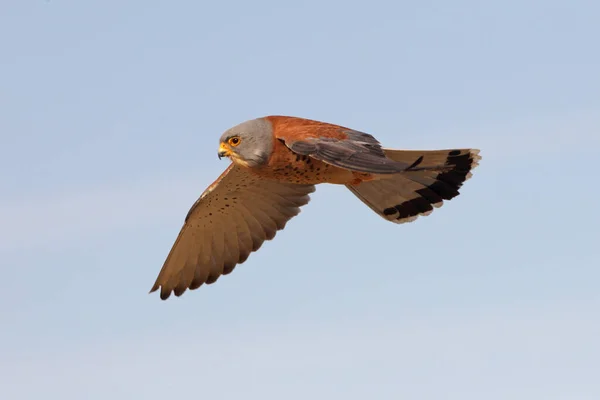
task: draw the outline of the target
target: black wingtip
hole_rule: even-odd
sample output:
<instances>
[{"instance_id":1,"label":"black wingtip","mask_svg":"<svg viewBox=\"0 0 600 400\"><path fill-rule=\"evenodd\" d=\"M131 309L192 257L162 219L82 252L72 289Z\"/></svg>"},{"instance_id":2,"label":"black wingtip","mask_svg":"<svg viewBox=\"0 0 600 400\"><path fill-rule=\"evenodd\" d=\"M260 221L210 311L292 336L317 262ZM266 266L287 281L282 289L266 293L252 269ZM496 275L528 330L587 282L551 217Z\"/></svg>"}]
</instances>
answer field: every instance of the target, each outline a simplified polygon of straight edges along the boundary
<instances>
[{"instance_id":1,"label":"black wingtip","mask_svg":"<svg viewBox=\"0 0 600 400\"><path fill-rule=\"evenodd\" d=\"M164 288L162 289L160 293L160 299L164 301L165 300L166 300L170 297L171 293L171 291L169 290L164 290Z\"/></svg>"},{"instance_id":2,"label":"black wingtip","mask_svg":"<svg viewBox=\"0 0 600 400\"><path fill-rule=\"evenodd\" d=\"M414 168L418 166L423 161L424 157L421 155L419 158L408 167L407 166L406 170L409 171Z\"/></svg>"},{"instance_id":3,"label":"black wingtip","mask_svg":"<svg viewBox=\"0 0 600 400\"><path fill-rule=\"evenodd\" d=\"M162 286L158 284L155 284L150 290L147 294L151 294L155 292L160 288L161 290L160 295L160 299L162 300L166 300L170 297L171 293L171 291L163 290L165 289L160 287Z\"/></svg>"}]
</instances>

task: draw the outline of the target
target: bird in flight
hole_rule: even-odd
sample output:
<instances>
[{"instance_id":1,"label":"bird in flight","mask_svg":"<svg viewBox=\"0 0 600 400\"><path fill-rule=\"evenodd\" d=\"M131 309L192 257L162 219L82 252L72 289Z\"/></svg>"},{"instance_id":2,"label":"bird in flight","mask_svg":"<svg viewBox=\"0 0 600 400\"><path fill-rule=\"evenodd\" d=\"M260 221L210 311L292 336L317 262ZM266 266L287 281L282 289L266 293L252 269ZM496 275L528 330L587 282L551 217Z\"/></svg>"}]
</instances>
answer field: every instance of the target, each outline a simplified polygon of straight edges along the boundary
<instances>
[{"instance_id":1,"label":"bird in flight","mask_svg":"<svg viewBox=\"0 0 600 400\"><path fill-rule=\"evenodd\" d=\"M244 122L224 132L220 139L218 158L228 157L232 162L216 181L207 188L189 210L182 228L150 292L160 290L160 298L165 301L173 293L180 297L187 289L194 290L205 284L214 283L220 276L231 273L235 266L242 263L267 240L271 240L309 201L309 194L315 191L315 185L324 183L344 185L363 202L383 218L394 223L405 223L429 214L444 202L460 195L458 190L471 175L480 158L478 149L421 150L397 150L384 148L372 135L337 125L301 118L285 116L269 116Z\"/></svg>"}]
</instances>

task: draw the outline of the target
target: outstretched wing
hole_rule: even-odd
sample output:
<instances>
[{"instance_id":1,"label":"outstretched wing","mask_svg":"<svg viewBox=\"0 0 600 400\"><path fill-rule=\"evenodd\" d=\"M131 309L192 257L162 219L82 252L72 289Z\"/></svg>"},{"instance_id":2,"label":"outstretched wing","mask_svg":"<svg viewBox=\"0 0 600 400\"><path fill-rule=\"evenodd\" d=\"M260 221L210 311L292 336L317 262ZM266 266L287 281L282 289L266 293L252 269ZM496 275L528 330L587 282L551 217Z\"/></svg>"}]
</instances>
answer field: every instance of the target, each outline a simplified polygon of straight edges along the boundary
<instances>
[{"instance_id":1,"label":"outstretched wing","mask_svg":"<svg viewBox=\"0 0 600 400\"><path fill-rule=\"evenodd\" d=\"M222 275L230 273L236 265L244 262L251 253L259 249L265 240L273 239L277 231L283 229L288 221L299 213L301 207L309 202L309 194L315 191L314 185L301 185L262 179L253 175L244 168L231 164L227 170L205 191L191 208L180 232L150 292L161 289L160 296L164 301L174 292L176 296L181 296L188 288L193 291L205 283L209 284L214 282Z\"/></svg>"}]
</instances>

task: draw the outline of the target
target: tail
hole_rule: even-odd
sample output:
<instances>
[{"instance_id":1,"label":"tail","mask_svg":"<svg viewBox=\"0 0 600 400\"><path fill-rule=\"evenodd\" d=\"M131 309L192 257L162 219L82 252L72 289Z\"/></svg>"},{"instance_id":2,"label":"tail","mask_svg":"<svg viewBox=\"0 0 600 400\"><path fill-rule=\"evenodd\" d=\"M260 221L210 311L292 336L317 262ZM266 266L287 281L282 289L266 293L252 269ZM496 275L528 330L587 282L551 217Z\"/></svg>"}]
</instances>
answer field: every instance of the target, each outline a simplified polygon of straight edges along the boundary
<instances>
[{"instance_id":1,"label":"tail","mask_svg":"<svg viewBox=\"0 0 600 400\"><path fill-rule=\"evenodd\" d=\"M472 149L422 151L384 149L385 154L390 159L412 165L416 163L433 168L407 171L391 175L382 175L375 180L362 182L357 185L347 185L348 189L378 214L387 220L397 223L404 223L414 221L420 215L430 215L434 208L442 206L444 200L449 200L459 195L459 189L465 181L471 177L471 171L477 166L480 159L479 150Z\"/></svg>"}]
</instances>

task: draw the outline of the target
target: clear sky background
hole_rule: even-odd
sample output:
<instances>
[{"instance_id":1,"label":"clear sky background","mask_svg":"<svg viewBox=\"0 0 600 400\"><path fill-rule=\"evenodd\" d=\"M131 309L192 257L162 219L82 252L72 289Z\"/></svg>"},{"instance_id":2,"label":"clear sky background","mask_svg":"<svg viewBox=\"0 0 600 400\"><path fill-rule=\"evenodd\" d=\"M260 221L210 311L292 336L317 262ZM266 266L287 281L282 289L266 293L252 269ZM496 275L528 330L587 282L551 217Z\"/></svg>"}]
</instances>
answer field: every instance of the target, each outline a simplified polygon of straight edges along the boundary
<instances>
[{"instance_id":1,"label":"clear sky background","mask_svg":"<svg viewBox=\"0 0 600 400\"><path fill-rule=\"evenodd\" d=\"M0 0L0 376L0 396L4 399L154 399L177 398L238 399L572 399L600 399L600 226L598 172L600 137L600 5L596 0L409 1L268 1ZM384 221L342 187L321 186L298 218L233 273L214 284L166 302L148 293L192 203L228 164L215 156L221 132L244 120L270 114L294 115L335 123L374 134L388 148L481 147L483 160L458 197L426 218L401 227Z\"/></svg>"}]
</instances>

